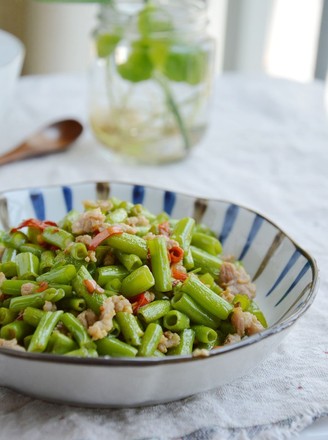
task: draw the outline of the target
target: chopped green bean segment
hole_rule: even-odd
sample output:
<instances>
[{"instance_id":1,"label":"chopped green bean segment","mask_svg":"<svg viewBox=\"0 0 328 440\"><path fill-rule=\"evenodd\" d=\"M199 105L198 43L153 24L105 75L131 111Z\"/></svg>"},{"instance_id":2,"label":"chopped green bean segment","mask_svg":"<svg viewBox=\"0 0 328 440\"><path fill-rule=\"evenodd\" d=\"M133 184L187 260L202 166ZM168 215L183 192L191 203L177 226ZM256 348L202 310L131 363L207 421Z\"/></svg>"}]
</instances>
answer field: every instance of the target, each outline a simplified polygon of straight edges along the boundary
<instances>
[{"instance_id":1,"label":"chopped green bean segment","mask_svg":"<svg viewBox=\"0 0 328 440\"><path fill-rule=\"evenodd\" d=\"M124 338L127 343L133 346L140 346L141 342L140 338L143 334L136 320L135 316L129 313L125 312L119 312L116 314L116 318L119 325Z\"/></svg>"},{"instance_id":2,"label":"chopped green bean segment","mask_svg":"<svg viewBox=\"0 0 328 440\"><path fill-rule=\"evenodd\" d=\"M205 251L194 246L190 246L191 252L193 258L194 264L196 268L200 268L204 273L208 272L215 278L219 277L220 269L222 264L222 260L216 256L212 255Z\"/></svg>"},{"instance_id":3,"label":"chopped green bean segment","mask_svg":"<svg viewBox=\"0 0 328 440\"><path fill-rule=\"evenodd\" d=\"M73 240L73 235L63 229L58 228L56 227L50 226L45 228L42 234L42 238L45 242L58 247L64 250Z\"/></svg>"},{"instance_id":4,"label":"chopped green bean segment","mask_svg":"<svg viewBox=\"0 0 328 440\"><path fill-rule=\"evenodd\" d=\"M172 290L172 286L170 262L167 249L165 237L163 236L156 236L148 241L148 248L150 257L150 261L152 269L153 274L155 279L155 290L162 292L166 292Z\"/></svg>"},{"instance_id":5,"label":"chopped green bean segment","mask_svg":"<svg viewBox=\"0 0 328 440\"><path fill-rule=\"evenodd\" d=\"M96 341L97 350L99 355L103 356L118 357L135 357L138 351L137 348L133 347L127 343L124 342L114 337L107 337L100 340Z\"/></svg>"},{"instance_id":6,"label":"chopped green bean segment","mask_svg":"<svg viewBox=\"0 0 328 440\"><path fill-rule=\"evenodd\" d=\"M18 314L18 311L14 311L14 310L3 307L0 307L0 326L5 326L5 325L10 323L15 320Z\"/></svg>"},{"instance_id":7,"label":"chopped green bean segment","mask_svg":"<svg viewBox=\"0 0 328 440\"><path fill-rule=\"evenodd\" d=\"M7 340L16 339L17 341L21 341L28 335L32 334L34 330L34 328L25 322L23 321L17 320L2 326L2 327L0 331L0 338L2 338Z\"/></svg>"},{"instance_id":8,"label":"chopped green bean segment","mask_svg":"<svg viewBox=\"0 0 328 440\"><path fill-rule=\"evenodd\" d=\"M37 282L45 281L49 283L68 284L75 278L76 274L76 270L75 266L71 264L67 264L67 265L51 269L49 272L46 272L36 278Z\"/></svg>"},{"instance_id":9,"label":"chopped green bean segment","mask_svg":"<svg viewBox=\"0 0 328 440\"><path fill-rule=\"evenodd\" d=\"M119 235L113 235L105 241L108 245L117 250L127 253L134 254L138 256L144 261L147 257L147 245L146 241L142 238L135 235L129 234L124 232Z\"/></svg>"},{"instance_id":10,"label":"chopped green bean segment","mask_svg":"<svg viewBox=\"0 0 328 440\"><path fill-rule=\"evenodd\" d=\"M144 334L142 338L141 344L138 351L138 356L149 357L153 355L159 344L161 338L163 334L163 331L160 325L156 323L150 323L147 327Z\"/></svg>"},{"instance_id":11,"label":"chopped green bean segment","mask_svg":"<svg viewBox=\"0 0 328 440\"><path fill-rule=\"evenodd\" d=\"M36 279L39 273L39 261L38 257L30 252L23 252L16 255L17 272L18 278L23 279Z\"/></svg>"},{"instance_id":12,"label":"chopped green bean segment","mask_svg":"<svg viewBox=\"0 0 328 440\"><path fill-rule=\"evenodd\" d=\"M94 344L91 339L87 331L83 325L73 314L69 313L65 313L60 316L60 320L71 334L80 347L94 348Z\"/></svg>"},{"instance_id":13,"label":"chopped green bean segment","mask_svg":"<svg viewBox=\"0 0 328 440\"><path fill-rule=\"evenodd\" d=\"M42 292L33 293L28 295L20 296L15 297L10 300L9 308L15 311L19 311L23 310L27 307L32 307L39 308L43 307L46 301L53 302L57 302L65 296L65 292L61 289L49 288Z\"/></svg>"},{"instance_id":14,"label":"chopped green bean segment","mask_svg":"<svg viewBox=\"0 0 328 440\"><path fill-rule=\"evenodd\" d=\"M45 272L49 271L52 267L54 265L55 255L54 251L49 250L45 250L41 253L40 260L40 273L42 274Z\"/></svg>"},{"instance_id":15,"label":"chopped green bean segment","mask_svg":"<svg viewBox=\"0 0 328 440\"><path fill-rule=\"evenodd\" d=\"M111 265L109 266L104 266L97 269L96 274L96 279L98 284L103 287L110 281L114 280L112 279L117 279L121 280L126 277L129 273L129 271L124 267L120 265Z\"/></svg>"},{"instance_id":16,"label":"chopped green bean segment","mask_svg":"<svg viewBox=\"0 0 328 440\"><path fill-rule=\"evenodd\" d=\"M28 280L9 279L5 280L4 280L1 286L1 290L5 295L14 296L20 296L22 291L22 287L26 284L30 285L31 287L34 283L36 289L38 285L35 281Z\"/></svg>"},{"instance_id":17,"label":"chopped green bean segment","mask_svg":"<svg viewBox=\"0 0 328 440\"><path fill-rule=\"evenodd\" d=\"M229 302L217 295L200 281L198 277L191 273L181 288L187 293L198 303L207 311L220 319L227 319L229 315L233 309L233 306Z\"/></svg>"},{"instance_id":18,"label":"chopped green bean segment","mask_svg":"<svg viewBox=\"0 0 328 440\"><path fill-rule=\"evenodd\" d=\"M26 307L23 313L23 320L27 323L34 327L37 327L41 319L45 312L42 310L33 307L27 306L29 307Z\"/></svg>"},{"instance_id":19,"label":"chopped green bean segment","mask_svg":"<svg viewBox=\"0 0 328 440\"><path fill-rule=\"evenodd\" d=\"M180 331L190 327L190 320L188 316L183 313L178 311L179 310L170 310L164 317L163 322L164 328L165 326L168 330L175 331Z\"/></svg>"},{"instance_id":20,"label":"chopped green bean segment","mask_svg":"<svg viewBox=\"0 0 328 440\"><path fill-rule=\"evenodd\" d=\"M193 349L193 345L195 338L195 334L194 330L190 329L184 329L180 334L180 340L179 345L175 347L170 349L169 352L172 355L187 355L192 353Z\"/></svg>"},{"instance_id":21,"label":"chopped green bean segment","mask_svg":"<svg viewBox=\"0 0 328 440\"><path fill-rule=\"evenodd\" d=\"M55 312L45 312L41 318L38 325L33 334L32 338L28 347L28 352L42 352L46 349L49 339L54 328L58 322L64 311L60 310Z\"/></svg>"},{"instance_id":22,"label":"chopped green bean segment","mask_svg":"<svg viewBox=\"0 0 328 440\"><path fill-rule=\"evenodd\" d=\"M55 354L63 354L74 351L74 350L78 349L78 346L74 340L64 334L59 332L59 331L54 330L49 339L47 346L46 351Z\"/></svg>"},{"instance_id":23,"label":"chopped green bean segment","mask_svg":"<svg viewBox=\"0 0 328 440\"><path fill-rule=\"evenodd\" d=\"M170 301L166 300L156 300L138 309L138 315L144 322L148 324L148 323L156 321L164 316L170 311L171 307Z\"/></svg>"},{"instance_id":24,"label":"chopped green bean segment","mask_svg":"<svg viewBox=\"0 0 328 440\"><path fill-rule=\"evenodd\" d=\"M118 251L117 250L116 255L118 259L121 263L128 271L132 271L135 270L143 265L143 263L139 256L132 254L123 253L123 252Z\"/></svg>"},{"instance_id":25,"label":"chopped green bean segment","mask_svg":"<svg viewBox=\"0 0 328 440\"><path fill-rule=\"evenodd\" d=\"M192 234L192 238L191 243L194 246L204 250L205 251L215 256L222 253L222 246L218 239L215 238L204 233L196 232Z\"/></svg>"},{"instance_id":26,"label":"chopped green bean segment","mask_svg":"<svg viewBox=\"0 0 328 440\"><path fill-rule=\"evenodd\" d=\"M155 282L154 277L147 265L145 265L135 270L122 280L121 290L126 297L132 297L149 289L154 286Z\"/></svg>"}]
</instances>

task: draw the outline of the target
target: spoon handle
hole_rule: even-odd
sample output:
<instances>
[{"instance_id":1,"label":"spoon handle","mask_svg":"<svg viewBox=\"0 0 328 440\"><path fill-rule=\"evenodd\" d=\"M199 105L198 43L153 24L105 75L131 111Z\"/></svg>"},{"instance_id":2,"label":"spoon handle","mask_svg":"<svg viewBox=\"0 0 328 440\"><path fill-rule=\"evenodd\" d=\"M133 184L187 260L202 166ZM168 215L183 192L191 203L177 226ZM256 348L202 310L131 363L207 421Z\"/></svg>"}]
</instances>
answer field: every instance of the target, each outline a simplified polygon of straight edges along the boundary
<instances>
[{"instance_id":1,"label":"spoon handle","mask_svg":"<svg viewBox=\"0 0 328 440\"><path fill-rule=\"evenodd\" d=\"M2 165L16 161L33 157L43 156L61 152L67 150L75 140L79 137L83 130L83 126L78 121L71 119L66 119L50 124L32 135L13 149L0 156L0 165Z\"/></svg>"},{"instance_id":2,"label":"spoon handle","mask_svg":"<svg viewBox=\"0 0 328 440\"><path fill-rule=\"evenodd\" d=\"M30 157L39 155L37 151L32 151L25 142L14 149L9 151L6 153L0 156L0 165L2 165L16 161Z\"/></svg>"}]
</instances>

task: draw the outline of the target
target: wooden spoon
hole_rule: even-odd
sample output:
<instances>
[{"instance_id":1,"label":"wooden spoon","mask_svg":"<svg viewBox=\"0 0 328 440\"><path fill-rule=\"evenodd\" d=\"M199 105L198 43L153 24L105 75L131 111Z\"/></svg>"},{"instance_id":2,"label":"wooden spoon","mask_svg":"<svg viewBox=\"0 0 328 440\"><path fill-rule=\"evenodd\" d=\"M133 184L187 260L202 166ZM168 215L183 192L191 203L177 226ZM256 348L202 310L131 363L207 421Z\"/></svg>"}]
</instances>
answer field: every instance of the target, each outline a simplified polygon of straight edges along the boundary
<instances>
[{"instance_id":1,"label":"wooden spoon","mask_svg":"<svg viewBox=\"0 0 328 440\"><path fill-rule=\"evenodd\" d=\"M12 150L0 156L0 165L1 165L16 161L33 157L47 155L62 152L69 148L74 141L79 137L83 129L82 125L77 120L61 120L46 126Z\"/></svg>"}]
</instances>

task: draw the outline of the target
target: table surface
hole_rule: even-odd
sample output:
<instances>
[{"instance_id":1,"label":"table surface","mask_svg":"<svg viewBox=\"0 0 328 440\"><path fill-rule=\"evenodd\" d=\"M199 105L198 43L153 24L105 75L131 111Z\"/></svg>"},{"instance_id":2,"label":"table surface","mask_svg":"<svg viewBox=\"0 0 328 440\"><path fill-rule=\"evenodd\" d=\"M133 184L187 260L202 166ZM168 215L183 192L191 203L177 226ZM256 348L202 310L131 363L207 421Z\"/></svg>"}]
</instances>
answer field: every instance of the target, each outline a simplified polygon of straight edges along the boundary
<instances>
[{"instance_id":1,"label":"table surface","mask_svg":"<svg viewBox=\"0 0 328 440\"><path fill-rule=\"evenodd\" d=\"M209 128L204 139L185 161L163 166L137 166L107 152L95 140L88 126L86 101L87 85L85 74L25 77L20 79L11 108L0 126L0 154L8 150L37 129L51 121L68 117L79 119L85 126L83 135L68 152L59 155L40 158L0 167L0 190L22 187L61 183L70 183L88 180L115 180L160 186L201 196L227 199L250 207L266 215L317 258L319 267L327 261L324 240L328 238L327 224L328 210L327 206L328 186L327 182L328 148L328 117L323 108L323 83L302 84L263 76L243 76L236 74L223 75L217 79L213 100ZM324 417L305 430L300 438L307 440L328 438L328 418ZM292 207L289 200L292 192L294 201ZM323 286L328 277L322 273Z\"/></svg>"}]
</instances>

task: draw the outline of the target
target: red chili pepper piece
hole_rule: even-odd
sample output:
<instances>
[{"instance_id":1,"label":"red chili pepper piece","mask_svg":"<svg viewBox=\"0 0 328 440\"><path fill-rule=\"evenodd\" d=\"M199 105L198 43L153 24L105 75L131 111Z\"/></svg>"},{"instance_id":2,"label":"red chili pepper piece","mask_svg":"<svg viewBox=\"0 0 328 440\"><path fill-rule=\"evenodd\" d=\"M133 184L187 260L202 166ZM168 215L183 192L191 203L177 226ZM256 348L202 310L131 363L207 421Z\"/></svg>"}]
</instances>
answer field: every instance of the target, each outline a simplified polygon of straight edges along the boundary
<instances>
[{"instance_id":1,"label":"red chili pepper piece","mask_svg":"<svg viewBox=\"0 0 328 440\"><path fill-rule=\"evenodd\" d=\"M184 253L183 249L181 247L177 246L173 246L170 250L169 248L169 255L171 263L174 264L179 262L182 260Z\"/></svg>"},{"instance_id":2,"label":"red chili pepper piece","mask_svg":"<svg viewBox=\"0 0 328 440\"><path fill-rule=\"evenodd\" d=\"M173 266L171 269L172 277L176 279L181 281L185 281L188 277L188 274L182 270L178 268Z\"/></svg>"},{"instance_id":3,"label":"red chili pepper piece","mask_svg":"<svg viewBox=\"0 0 328 440\"><path fill-rule=\"evenodd\" d=\"M39 293L39 292L43 292L45 290L49 287L49 285L47 281L41 281L37 290L35 291Z\"/></svg>"},{"instance_id":4,"label":"red chili pepper piece","mask_svg":"<svg viewBox=\"0 0 328 440\"><path fill-rule=\"evenodd\" d=\"M145 293L142 293L130 298L129 299L130 303L131 301L133 313L136 314L139 308L149 303L150 303L150 301Z\"/></svg>"},{"instance_id":5,"label":"red chili pepper piece","mask_svg":"<svg viewBox=\"0 0 328 440\"><path fill-rule=\"evenodd\" d=\"M96 289L96 282L93 280L92 280L87 279L83 280L83 282L89 293L93 293Z\"/></svg>"},{"instance_id":6,"label":"red chili pepper piece","mask_svg":"<svg viewBox=\"0 0 328 440\"><path fill-rule=\"evenodd\" d=\"M57 227L58 226L55 222L49 221L42 221L37 219L31 218L25 220L19 224L16 228L12 228L10 232L16 232L20 229L24 228L25 227L32 227L38 229L42 231L47 227L49 226L53 226Z\"/></svg>"},{"instance_id":7,"label":"red chili pepper piece","mask_svg":"<svg viewBox=\"0 0 328 440\"><path fill-rule=\"evenodd\" d=\"M110 226L99 233L93 238L89 246L90 251L91 250L95 250L102 242L108 238L113 235L118 235L123 233L122 229L120 227L116 226Z\"/></svg>"},{"instance_id":8,"label":"red chili pepper piece","mask_svg":"<svg viewBox=\"0 0 328 440\"><path fill-rule=\"evenodd\" d=\"M91 294L95 292L102 293L104 292L104 289L102 288L97 284L95 280L85 279L84 278L83 282L89 293Z\"/></svg>"}]
</instances>

